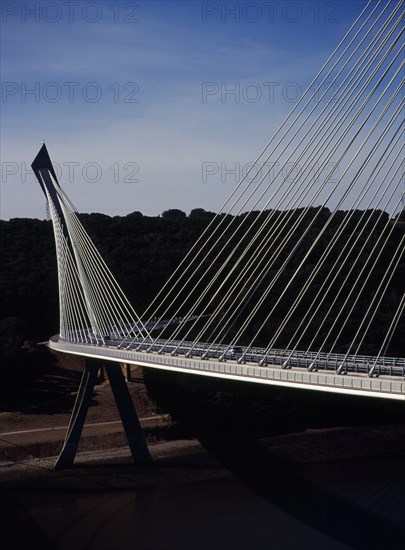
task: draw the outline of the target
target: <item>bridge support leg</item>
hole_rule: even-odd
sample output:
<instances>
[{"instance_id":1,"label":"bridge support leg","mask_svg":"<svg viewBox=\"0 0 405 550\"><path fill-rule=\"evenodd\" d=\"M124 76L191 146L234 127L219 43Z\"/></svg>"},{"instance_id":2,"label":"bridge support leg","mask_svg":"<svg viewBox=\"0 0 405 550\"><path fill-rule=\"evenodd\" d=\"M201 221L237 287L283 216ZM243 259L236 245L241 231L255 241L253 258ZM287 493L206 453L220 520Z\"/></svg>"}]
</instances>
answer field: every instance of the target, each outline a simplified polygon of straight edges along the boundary
<instances>
[{"instance_id":1,"label":"bridge support leg","mask_svg":"<svg viewBox=\"0 0 405 550\"><path fill-rule=\"evenodd\" d=\"M93 392L94 387L97 380L98 372L98 367L90 366L86 363L79 389L74 406L63 446L62 450L53 468L57 469L69 467L73 465L81 434Z\"/></svg>"},{"instance_id":2,"label":"bridge support leg","mask_svg":"<svg viewBox=\"0 0 405 550\"><path fill-rule=\"evenodd\" d=\"M125 432L134 463L150 463L151 459L145 436L141 427L137 413L126 382L120 367L112 364L106 366L106 370Z\"/></svg>"},{"instance_id":3,"label":"bridge support leg","mask_svg":"<svg viewBox=\"0 0 405 550\"><path fill-rule=\"evenodd\" d=\"M123 363L124 371L125 375L125 379L127 382L132 380L131 375L131 365L127 363Z\"/></svg>"},{"instance_id":4,"label":"bridge support leg","mask_svg":"<svg viewBox=\"0 0 405 550\"><path fill-rule=\"evenodd\" d=\"M150 463L151 459L146 440L140 424L138 416L119 364L115 365L111 364L105 367L121 419L127 438L132 457L135 463ZM54 466L56 470L73 466L83 427L96 383L99 367L86 363L79 389L72 413L62 450Z\"/></svg>"}]
</instances>

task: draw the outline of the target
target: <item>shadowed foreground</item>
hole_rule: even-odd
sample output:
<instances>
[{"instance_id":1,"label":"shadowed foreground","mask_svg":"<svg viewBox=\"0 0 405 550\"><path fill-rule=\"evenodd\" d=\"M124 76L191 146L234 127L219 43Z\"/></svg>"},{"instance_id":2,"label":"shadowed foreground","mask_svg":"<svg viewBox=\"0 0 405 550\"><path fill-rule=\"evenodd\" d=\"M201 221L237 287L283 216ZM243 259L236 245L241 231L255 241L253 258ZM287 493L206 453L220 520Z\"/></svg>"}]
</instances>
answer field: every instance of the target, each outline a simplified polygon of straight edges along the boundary
<instances>
[{"instance_id":1,"label":"shadowed foreground","mask_svg":"<svg viewBox=\"0 0 405 550\"><path fill-rule=\"evenodd\" d=\"M80 454L73 470L51 471L53 460L39 459L12 464L2 463L2 501L3 535L10 533L12 541L6 550L25 548L67 550L75 547L102 550L136 548L140 550L258 549L272 548L290 550L297 548L341 550L351 548L395 548L405 535L405 482L403 469L405 426L395 426L317 430L268 438L256 442L247 453L242 441L205 440L209 454L195 440L166 442L150 446L155 465L133 467L127 450L115 449Z\"/></svg>"}]
</instances>

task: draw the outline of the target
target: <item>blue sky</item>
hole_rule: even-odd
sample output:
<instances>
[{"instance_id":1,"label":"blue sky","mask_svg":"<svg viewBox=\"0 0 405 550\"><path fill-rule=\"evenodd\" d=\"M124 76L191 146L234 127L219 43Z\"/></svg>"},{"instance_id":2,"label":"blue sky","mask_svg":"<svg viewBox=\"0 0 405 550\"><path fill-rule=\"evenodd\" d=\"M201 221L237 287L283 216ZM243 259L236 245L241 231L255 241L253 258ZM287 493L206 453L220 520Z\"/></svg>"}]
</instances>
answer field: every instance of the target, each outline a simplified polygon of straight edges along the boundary
<instances>
[{"instance_id":1,"label":"blue sky","mask_svg":"<svg viewBox=\"0 0 405 550\"><path fill-rule=\"evenodd\" d=\"M154 216L170 208L179 208L187 212L198 207L216 211L235 186L239 171L258 154L365 5L364 0L248 2L157 1L143 2L2 2L1 45L1 162L2 166L0 218L45 217L45 200L29 168L44 139L59 172L60 182L80 211L122 215L135 211Z\"/></svg>"}]
</instances>

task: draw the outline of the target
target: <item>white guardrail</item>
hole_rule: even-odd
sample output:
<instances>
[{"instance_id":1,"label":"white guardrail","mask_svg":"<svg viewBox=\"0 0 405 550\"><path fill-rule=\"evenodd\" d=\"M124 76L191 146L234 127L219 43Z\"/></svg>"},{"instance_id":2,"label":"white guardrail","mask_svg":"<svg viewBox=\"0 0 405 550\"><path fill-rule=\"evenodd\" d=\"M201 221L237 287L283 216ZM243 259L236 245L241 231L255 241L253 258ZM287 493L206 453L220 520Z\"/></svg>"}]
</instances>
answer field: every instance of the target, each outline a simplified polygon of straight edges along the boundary
<instances>
[{"instance_id":1,"label":"white guardrail","mask_svg":"<svg viewBox=\"0 0 405 550\"><path fill-rule=\"evenodd\" d=\"M276 365L261 366L252 364L239 364L235 361L220 362L216 360L207 360L166 355L153 352L126 350L109 347L72 343L55 336L50 339L50 347L55 350L72 354L103 359L118 362L136 364L136 365L180 372L186 372L208 376L262 383L272 385L277 385L347 394L364 395L401 400L405 400L405 383L402 378L385 376L375 378L371 378L353 373L342 375L332 372L310 372L305 370L284 369Z\"/></svg>"}]
</instances>

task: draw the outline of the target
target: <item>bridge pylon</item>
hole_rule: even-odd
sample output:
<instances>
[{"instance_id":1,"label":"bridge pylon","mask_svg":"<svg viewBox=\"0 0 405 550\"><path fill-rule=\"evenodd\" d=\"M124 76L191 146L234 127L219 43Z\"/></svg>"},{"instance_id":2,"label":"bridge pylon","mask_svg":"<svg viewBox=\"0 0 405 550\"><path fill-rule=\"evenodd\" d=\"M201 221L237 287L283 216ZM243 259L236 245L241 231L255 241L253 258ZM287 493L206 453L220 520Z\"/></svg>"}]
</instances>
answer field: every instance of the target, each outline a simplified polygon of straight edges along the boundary
<instances>
[{"instance_id":1,"label":"bridge pylon","mask_svg":"<svg viewBox=\"0 0 405 550\"><path fill-rule=\"evenodd\" d=\"M32 168L46 197L52 220L57 254L60 316L60 336L70 342L96 345L104 345L114 338L141 335L146 336L148 331L134 310L81 224L73 205L60 186L45 144L43 144L32 164ZM141 428L138 416L123 375L119 363L110 363L104 367L112 389L134 462L139 463L147 463L151 460L145 437ZM97 378L98 367L86 360L86 364L62 450L55 464L55 468L71 467L73 465L85 420Z\"/></svg>"}]
</instances>

